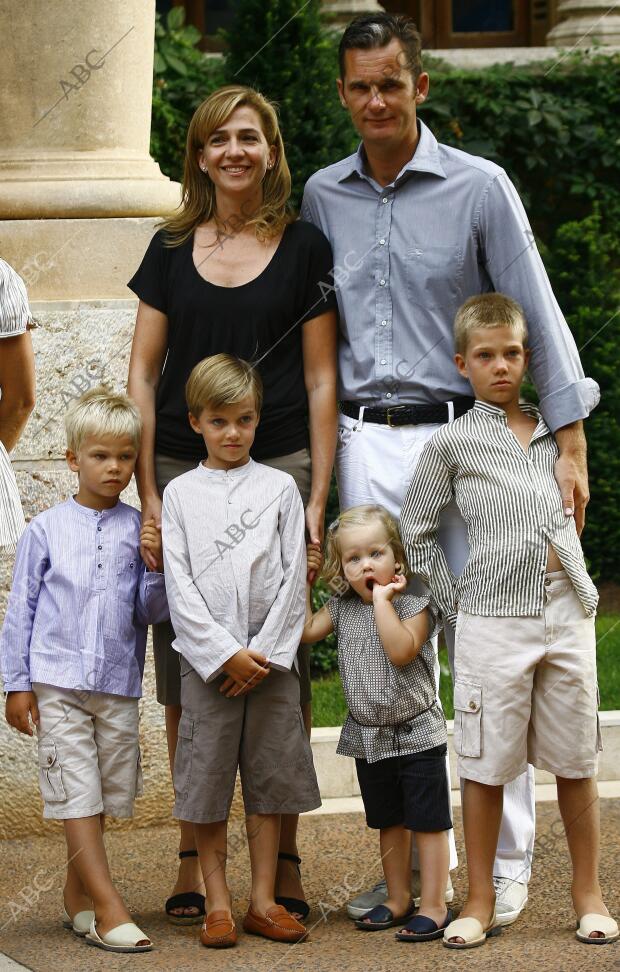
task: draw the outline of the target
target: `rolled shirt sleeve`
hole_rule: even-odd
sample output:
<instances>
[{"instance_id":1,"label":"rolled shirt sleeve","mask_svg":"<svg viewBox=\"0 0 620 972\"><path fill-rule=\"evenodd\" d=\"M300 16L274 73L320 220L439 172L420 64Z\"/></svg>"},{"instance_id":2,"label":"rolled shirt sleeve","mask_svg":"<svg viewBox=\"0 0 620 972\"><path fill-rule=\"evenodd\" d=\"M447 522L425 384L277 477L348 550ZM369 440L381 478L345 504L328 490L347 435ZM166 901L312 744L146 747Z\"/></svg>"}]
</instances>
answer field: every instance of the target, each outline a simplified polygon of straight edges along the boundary
<instances>
[{"instance_id":1,"label":"rolled shirt sleeve","mask_svg":"<svg viewBox=\"0 0 620 972\"><path fill-rule=\"evenodd\" d=\"M477 227L482 259L495 290L513 297L524 309L528 325L531 354L529 370L539 396L540 409L551 432L587 417L600 400L599 387L593 379L585 377L575 342L554 295L524 208L513 184L505 173L501 172L487 186L482 200Z\"/></svg>"},{"instance_id":2,"label":"rolled shirt sleeve","mask_svg":"<svg viewBox=\"0 0 620 972\"><path fill-rule=\"evenodd\" d=\"M194 582L185 534L179 514L170 491L165 489L162 510L162 529L166 586L171 621L176 635L173 646L205 681L210 681L220 673L223 664L243 647L224 627L214 620L202 595Z\"/></svg>"},{"instance_id":3,"label":"rolled shirt sleeve","mask_svg":"<svg viewBox=\"0 0 620 972\"><path fill-rule=\"evenodd\" d=\"M278 522L283 573L283 578L277 595L259 632L254 635L248 647L264 654L275 669L290 670L295 660L305 622L305 586L307 566L305 542L305 520L302 500L295 483L291 480L286 491L282 493Z\"/></svg>"}]
</instances>

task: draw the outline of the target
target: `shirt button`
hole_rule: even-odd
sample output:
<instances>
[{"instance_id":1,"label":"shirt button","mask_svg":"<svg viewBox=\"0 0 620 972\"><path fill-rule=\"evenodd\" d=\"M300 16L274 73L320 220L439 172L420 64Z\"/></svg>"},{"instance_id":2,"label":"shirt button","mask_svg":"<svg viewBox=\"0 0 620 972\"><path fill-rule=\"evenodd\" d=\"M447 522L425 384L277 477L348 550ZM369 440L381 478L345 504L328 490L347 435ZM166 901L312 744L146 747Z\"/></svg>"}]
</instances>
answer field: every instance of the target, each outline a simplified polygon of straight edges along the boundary
<instances>
[{"instance_id":1,"label":"shirt button","mask_svg":"<svg viewBox=\"0 0 620 972\"><path fill-rule=\"evenodd\" d=\"M100 570L102 568L102 564L100 563L97 565Z\"/></svg>"},{"instance_id":2,"label":"shirt button","mask_svg":"<svg viewBox=\"0 0 620 972\"><path fill-rule=\"evenodd\" d=\"M390 399L392 396L392 395L389 391L386 395L386 398Z\"/></svg>"},{"instance_id":3,"label":"shirt button","mask_svg":"<svg viewBox=\"0 0 620 972\"><path fill-rule=\"evenodd\" d=\"M102 529L99 525L97 528L98 533L99 532L103 531L102 530Z\"/></svg>"},{"instance_id":4,"label":"shirt button","mask_svg":"<svg viewBox=\"0 0 620 972\"><path fill-rule=\"evenodd\" d=\"M380 245L385 245L385 239L380 239L379 242Z\"/></svg>"},{"instance_id":5,"label":"shirt button","mask_svg":"<svg viewBox=\"0 0 620 972\"><path fill-rule=\"evenodd\" d=\"M382 201L383 203L384 204L388 202L388 197L383 197Z\"/></svg>"},{"instance_id":6,"label":"shirt button","mask_svg":"<svg viewBox=\"0 0 620 972\"><path fill-rule=\"evenodd\" d=\"M48 756L47 758L47 762L48 764L52 764L53 762L53 758L52 756Z\"/></svg>"},{"instance_id":7,"label":"shirt button","mask_svg":"<svg viewBox=\"0 0 620 972\"><path fill-rule=\"evenodd\" d=\"M477 707L477 703L473 700L472 699L469 703L469 706L470 710L475 711Z\"/></svg>"},{"instance_id":8,"label":"shirt button","mask_svg":"<svg viewBox=\"0 0 620 972\"><path fill-rule=\"evenodd\" d=\"M381 279L380 282L380 286L385 286L386 284L386 283L385 279Z\"/></svg>"},{"instance_id":9,"label":"shirt button","mask_svg":"<svg viewBox=\"0 0 620 972\"><path fill-rule=\"evenodd\" d=\"M102 545L98 545L97 549L100 550L102 550Z\"/></svg>"},{"instance_id":10,"label":"shirt button","mask_svg":"<svg viewBox=\"0 0 620 972\"><path fill-rule=\"evenodd\" d=\"M388 322L386 321L388 320L382 320L381 322L381 326L386 326Z\"/></svg>"},{"instance_id":11,"label":"shirt button","mask_svg":"<svg viewBox=\"0 0 620 972\"><path fill-rule=\"evenodd\" d=\"M381 359L381 364L384 365L386 364L386 359Z\"/></svg>"},{"instance_id":12,"label":"shirt button","mask_svg":"<svg viewBox=\"0 0 620 972\"><path fill-rule=\"evenodd\" d=\"M134 567L134 563L132 562L130 562L129 567L132 568Z\"/></svg>"}]
</instances>

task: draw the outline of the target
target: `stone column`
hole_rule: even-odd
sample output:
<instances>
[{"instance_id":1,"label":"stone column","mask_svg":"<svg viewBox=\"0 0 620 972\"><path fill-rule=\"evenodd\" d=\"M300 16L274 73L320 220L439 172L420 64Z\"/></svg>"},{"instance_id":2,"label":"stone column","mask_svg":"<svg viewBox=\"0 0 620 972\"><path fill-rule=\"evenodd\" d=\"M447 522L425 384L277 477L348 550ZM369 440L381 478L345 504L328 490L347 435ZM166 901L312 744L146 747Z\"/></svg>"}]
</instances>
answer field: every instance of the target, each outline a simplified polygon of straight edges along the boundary
<instances>
[{"instance_id":1,"label":"stone column","mask_svg":"<svg viewBox=\"0 0 620 972\"><path fill-rule=\"evenodd\" d=\"M322 5L324 12L335 26L343 27L355 17L367 13L383 12L383 6L376 0L322 0Z\"/></svg>"},{"instance_id":2,"label":"stone column","mask_svg":"<svg viewBox=\"0 0 620 972\"><path fill-rule=\"evenodd\" d=\"M616 46L620 44L620 7L598 0L560 0L557 8L558 24L547 34L546 44L564 47L590 47L595 42L599 44Z\"/></svg>"},{"instance_id":3,"label":"stone column","mask_svg":"<svg viewBox=\"0 0 620 972\"><path fill-rule=\"evenodd\" d=\"M0 254L25 275L31 298L60 299L126 297L125 282L152 231L153 217L170 212L179 202L179 186L164 176L149 154L155 0L81 0L77 3L22 0L0 6L0 35L5 39L0 67L0 220Z\"/></svg>"}]
</instances>

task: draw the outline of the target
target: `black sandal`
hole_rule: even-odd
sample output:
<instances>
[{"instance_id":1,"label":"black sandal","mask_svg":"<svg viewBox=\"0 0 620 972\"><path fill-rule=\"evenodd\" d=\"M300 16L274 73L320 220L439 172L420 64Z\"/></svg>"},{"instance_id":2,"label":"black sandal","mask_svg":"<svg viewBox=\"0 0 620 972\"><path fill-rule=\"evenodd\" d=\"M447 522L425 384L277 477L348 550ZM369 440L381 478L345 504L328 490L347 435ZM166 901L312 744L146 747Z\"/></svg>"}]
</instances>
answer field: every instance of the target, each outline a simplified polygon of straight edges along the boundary
<instances>
[{"instance_id":1,"label":"black sandal","mask_svg":"<svg viewBox=\"0 0 620 972\"><path fill-rule=\"evenodd\" d=\"M275 899L276 904L282 905L290 912L301 916L302 923L310 912L310 907L305 900L284 896L276 896ZM296 865L298 873L301 879L300 863L301 865L301 858L296 855L284 852L278 852L278 859L291 861Z\"/></svg>"},{"instance_id":2,"label":"black sandal","mask_svg":"<svg viewBox=\"0 0 620 972\"><path fill-rule=\"evenodd\" d=\"M190 925L202 923L205 917L205 896L197 892L196 891L178 893L168 898L165 904L165 909L169 922L176 925ZM173 914L171 910L177 908L197 908L197 914ZM179 859L198 856L197 849L192 850L179 851Z\"/></svg>"}]
</instances>

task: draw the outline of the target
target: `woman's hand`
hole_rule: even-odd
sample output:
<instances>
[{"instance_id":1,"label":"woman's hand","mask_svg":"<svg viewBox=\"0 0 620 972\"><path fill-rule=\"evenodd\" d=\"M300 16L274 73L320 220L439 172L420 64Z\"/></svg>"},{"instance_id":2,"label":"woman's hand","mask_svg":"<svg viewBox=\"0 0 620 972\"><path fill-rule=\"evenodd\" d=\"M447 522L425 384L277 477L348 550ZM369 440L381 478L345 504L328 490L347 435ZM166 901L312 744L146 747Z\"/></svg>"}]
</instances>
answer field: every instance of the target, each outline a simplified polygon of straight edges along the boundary
<instances>
[{"instance_id":1,"label":"woman's hand","mask_svg":"<svg viewBox=\"0 0 620 972\"><path fill-rule=\"evenodd\" d=\"M310 543L308 547L308 553L311 546L317 547L320 553L324 536L324 526L325 506L311 501L310 501L305 511L305 517L306 527ZM309 560L307 578L309 583L313 584L318 574L319 567L311 567Z\"/></svg>"},{"instance_id":2,"label":"woman's hand","mask_svg":"<svg viewBox=\"0 0 620 972\"><path fill-rule=\"evenodd\" d=\"M154 518L144 520L140 536L140 548L142 552L143 548L155 562L156 566L149 569L154 569L158 572L163 572L163 555L162 550L161 527L157 527Z\"/></svg>"},{"instance_id":3,"label":"woman's hand","mask_svg":"<svg viewBox=\"0 0 620 972\"><path fill-rule=\"evenodd\" d=\"M150 545L143 544L142 539L144 529L147 525L151 526L161 533L161 518L162 504L161 499L158 494L152 494L142 502L142 526L140 550L141 555L148 569L152 571L161 571L158 560ZM160 537L160 550L161 548L161 535Z\"/></svg>"},{"instance_id":4,"label":"woman's hand","mask_svg":"<svg viewBox=\"0 0 620 972\"><path fill-rule=\"evenodd\" d=\"M307 546L307 582L312 586L320 571L322 566L323 560L322 552L320 544L309 543Z\"/></svg>"}]
</instances>

